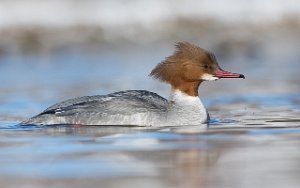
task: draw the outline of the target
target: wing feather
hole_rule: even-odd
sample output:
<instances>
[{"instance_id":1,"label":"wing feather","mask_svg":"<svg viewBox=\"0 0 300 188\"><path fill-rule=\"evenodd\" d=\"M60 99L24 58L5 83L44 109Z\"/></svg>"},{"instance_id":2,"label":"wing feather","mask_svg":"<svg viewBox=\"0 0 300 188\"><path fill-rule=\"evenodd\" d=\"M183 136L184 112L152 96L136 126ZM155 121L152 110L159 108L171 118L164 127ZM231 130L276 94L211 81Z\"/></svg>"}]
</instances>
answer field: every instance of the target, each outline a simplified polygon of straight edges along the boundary
<instances>
[{"instance_id":1,"label":"wing feather","mask_svg":"<svg viewBox=\"0 0 300 188\"><path fill-rule=\"evenodd\" d=\"M116 114L129 115L135 113L139 113L146 112L150 110L159 112L160 111L165 111L167 104L167 100L160 96L155 93L143 90L128 90L114 93L107 95L86 96L67 100L56 104L48 108L39 115L52 114L59 116L69 116L80 113L91 113L96 112L99 114Z\"/></svg>"}]
</instances>

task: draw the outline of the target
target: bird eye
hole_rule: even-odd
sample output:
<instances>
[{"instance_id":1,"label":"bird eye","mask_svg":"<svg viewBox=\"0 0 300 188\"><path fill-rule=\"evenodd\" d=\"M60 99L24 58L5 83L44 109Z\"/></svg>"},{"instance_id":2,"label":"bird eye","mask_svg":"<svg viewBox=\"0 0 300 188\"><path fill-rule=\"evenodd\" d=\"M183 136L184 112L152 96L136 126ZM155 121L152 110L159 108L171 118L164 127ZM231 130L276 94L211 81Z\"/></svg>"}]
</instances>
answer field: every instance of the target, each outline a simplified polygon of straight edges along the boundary
<instances>
[{"instance_id":1,"label":"bird eye","mask_svg":"<svg viewBox=\"0 0 300 188\"><path fill-rule=\"evenodd\" d=\"M210 67L207 65L202 66L206 69L208 69Z\"/></svg>"}]
</instances>

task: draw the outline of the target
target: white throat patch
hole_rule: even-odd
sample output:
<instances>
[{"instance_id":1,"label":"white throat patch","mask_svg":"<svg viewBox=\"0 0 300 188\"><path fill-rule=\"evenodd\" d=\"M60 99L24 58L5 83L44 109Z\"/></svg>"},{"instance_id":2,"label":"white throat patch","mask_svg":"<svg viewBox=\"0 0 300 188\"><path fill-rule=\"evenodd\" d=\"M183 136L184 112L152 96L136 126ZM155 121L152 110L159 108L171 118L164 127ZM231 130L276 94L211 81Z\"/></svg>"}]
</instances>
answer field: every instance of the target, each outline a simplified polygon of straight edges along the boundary
<instances>
[{"instance_id":1,"label":"white throat patch","mask_svg":"<svg viewBox=\"0 0 300 188\"><path fill-rule=\"evenodd\" d=\"M202 80L209 81L217 80L220 78L213 76L215 75L204 73L201 78Z\"/></svg>"}]
</instances>

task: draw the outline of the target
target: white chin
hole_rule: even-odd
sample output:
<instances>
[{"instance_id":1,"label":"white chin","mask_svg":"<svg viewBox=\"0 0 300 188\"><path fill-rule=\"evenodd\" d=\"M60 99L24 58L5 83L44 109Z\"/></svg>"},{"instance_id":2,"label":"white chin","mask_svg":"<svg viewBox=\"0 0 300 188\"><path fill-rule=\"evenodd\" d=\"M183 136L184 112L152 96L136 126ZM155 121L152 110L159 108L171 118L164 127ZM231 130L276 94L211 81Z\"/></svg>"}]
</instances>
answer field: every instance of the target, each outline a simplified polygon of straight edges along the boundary
<instances>
[{"instance_id":1,"label":"white chin","mask_svg":"<svg viewBox=\"0 0 300 188\"><path fill-rule=\"evenodd\" d=\"M201 79L206 81L210 81L217 80L220 78L213 76L215 75L210 74L206 74L206 73L202 75Z\"/></svg>"}]
</instances>

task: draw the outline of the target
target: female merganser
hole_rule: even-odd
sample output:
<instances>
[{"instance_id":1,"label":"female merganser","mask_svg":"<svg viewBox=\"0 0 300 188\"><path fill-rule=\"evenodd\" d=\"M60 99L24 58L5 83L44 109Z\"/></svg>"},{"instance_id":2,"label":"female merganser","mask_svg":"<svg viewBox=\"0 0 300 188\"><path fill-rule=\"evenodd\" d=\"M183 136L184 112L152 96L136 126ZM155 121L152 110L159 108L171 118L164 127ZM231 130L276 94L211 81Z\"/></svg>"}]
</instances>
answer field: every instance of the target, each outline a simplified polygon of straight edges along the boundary
<instances>
[{"instance_id":1,"label":"female merganser","mask_svg":"<svg viewBox=\"0 0 300 188\"><path fill-rule=\"evenodd\" d=\"M132 90L116 92L106 95L86 96L67 100L56 104L48 108L40 114L20 123L22 125L46 125L63 124L86 125L128 125L151 126L184 125L196 125L206 123L209 118L208 113L198 96L198 88L202 81L206 81L216 80L220 78L244 78L244 75L225 71L220 68L214 55L210 52L187 42L180 42L176 44L176 51L170 56L156 66L149 75L164 82L169 83L172 87L170 98L167 100L155 93L143 90Z\"/></svg>"}]
</instances>

